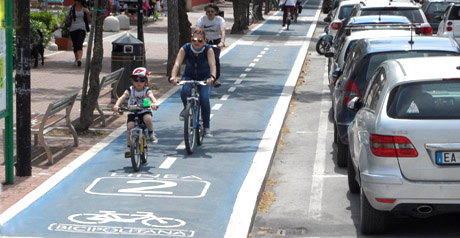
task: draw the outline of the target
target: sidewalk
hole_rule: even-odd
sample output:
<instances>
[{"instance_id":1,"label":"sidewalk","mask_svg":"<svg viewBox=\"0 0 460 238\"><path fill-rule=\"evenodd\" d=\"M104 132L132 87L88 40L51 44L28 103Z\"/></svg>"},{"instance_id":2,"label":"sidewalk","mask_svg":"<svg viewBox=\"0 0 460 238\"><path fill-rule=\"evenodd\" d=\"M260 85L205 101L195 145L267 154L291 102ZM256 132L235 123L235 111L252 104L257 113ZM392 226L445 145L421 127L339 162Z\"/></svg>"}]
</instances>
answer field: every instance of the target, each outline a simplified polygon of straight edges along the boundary
<instances>
[{"instance_id":1,"label":"sidewalk","mask_svg":"<svg viewBox=\"0 0 460 238\"><path fill-rule=\"evenodd\" d=\"M79 147L73 147L73 141L71 136L61 135L48 136L46 139L52 150L55 163L51 165L47 164L46 154L43 148L34 146L32 137L32 177L22 177L14 176L15 184L0 186L0 214L56 173L100 141L114 130L125 124L125 116L117 117L110 115L107 119L107 126L103 128L99 120L94 122L89 132L79 136ZM73 51L61 51L55 52L46 50L45 55L45 64L31 70L31 111L44 113L49 103L69 93L82 88L86 50L85 46L83 65L79 68L73 65L74 60ZM167 82L166 73L166 65L168 54L167 31L167 17L161 17L157 22L144 24L144 34L146 54L147 68L152 74L151 85L157 99L173 87ZM225 11L225 16L227 29L226 34L226 45L230 45L243 36L230 34L233 23L233 10L231 1L218 4L221 9ZM111 56L112 46L111 42L121 36L125 32L120 32L104 38L104 51L103 66L100 77L111 72ZM187 14L193 28L198 18L204 14L203 8L198 8ZM0 181L5 182L5 172L3 146L0 146ZM72 121L79 117L80 101L77 101L72 110L71 117ZM131 25L130 33L137 37L137 29ZM4 118L0 122L0 128L4 128ZM4 144L1 136L0 138L0 144ZM255 23L250 29L257 27ZM225 78L221 81L225 84Z\"/></svg>"}]
</instances>

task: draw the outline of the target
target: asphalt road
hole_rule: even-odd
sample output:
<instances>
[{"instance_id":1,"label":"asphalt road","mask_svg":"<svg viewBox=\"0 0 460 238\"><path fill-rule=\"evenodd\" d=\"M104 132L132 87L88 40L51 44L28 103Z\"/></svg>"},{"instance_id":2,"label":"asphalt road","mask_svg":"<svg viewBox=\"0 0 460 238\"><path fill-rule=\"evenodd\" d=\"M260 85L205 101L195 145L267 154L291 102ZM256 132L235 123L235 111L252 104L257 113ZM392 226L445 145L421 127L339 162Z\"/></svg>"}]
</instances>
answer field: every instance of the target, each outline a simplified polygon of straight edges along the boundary
<instances>
[{"instance_id":1,"label":"asphalt road","mask_svg":"<svg viewBox=\"0 0 460 238\"><path fill-rule=\"evenodd\" d=\"M327 62L326 58L317 54L315 50L316 39L323 31L325 22L319 22L308 50L308 57L306 61L304 77L300 78L291 102L283 130L266 184L263 197L254 220L250 237L256 238L301 237L329 238L334 237L367 237L359 233L360 213L360 202L359 195L351 194L348 189L346 168L340 168L335 164L337 147L333 142L333 130L330 93L327 84ZM460 237L459 215L442 215L426 219L420 219L404 217L392 217L388 224L386 233L376 237ZM323 19L326 15L321 14L319 20Z\"/></svg>"}]
</instances>

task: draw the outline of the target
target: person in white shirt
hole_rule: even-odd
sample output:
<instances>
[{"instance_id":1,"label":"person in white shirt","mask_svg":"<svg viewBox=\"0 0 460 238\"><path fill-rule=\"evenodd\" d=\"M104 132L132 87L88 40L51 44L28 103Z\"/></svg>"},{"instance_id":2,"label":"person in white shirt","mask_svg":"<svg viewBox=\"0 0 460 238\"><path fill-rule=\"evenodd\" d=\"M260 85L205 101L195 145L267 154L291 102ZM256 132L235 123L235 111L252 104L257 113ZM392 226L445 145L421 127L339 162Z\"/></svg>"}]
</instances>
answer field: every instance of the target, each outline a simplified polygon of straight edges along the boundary
<instances>
[{"instance_id":1,"label":"person in white shirt","mask_svg":"<svg viewBox=\"0 0 460 238\"><path fill-rule=\"evenodd\" d=\"M284 27L286 23L287 16L289 11L291 11L291 13L294 13L295 8L296 4L296 0L281 0L280 5L281 7L282 5L283 13L283 19L282 26Z\"/></svg>"},{"instance_id":2,"label":"person in white shirt","mask_svg":"<svg viewBox=\"0 0 460 238\"><path fill-rule=\"evenodd\" d=\"M199 18L196 24L196 30L204 30L206 34L209 45L214 45L218 47L212 47L214 52L216 64L216 79L214 82L214 87L217 88L221 85L217 80L219 79L220 75L220 61L219 59L222 48L225 47L225 22L224 17L218 16L219 10L218 5L211 3L205 6L206 15Z\"/></svg>"}]
</instances>

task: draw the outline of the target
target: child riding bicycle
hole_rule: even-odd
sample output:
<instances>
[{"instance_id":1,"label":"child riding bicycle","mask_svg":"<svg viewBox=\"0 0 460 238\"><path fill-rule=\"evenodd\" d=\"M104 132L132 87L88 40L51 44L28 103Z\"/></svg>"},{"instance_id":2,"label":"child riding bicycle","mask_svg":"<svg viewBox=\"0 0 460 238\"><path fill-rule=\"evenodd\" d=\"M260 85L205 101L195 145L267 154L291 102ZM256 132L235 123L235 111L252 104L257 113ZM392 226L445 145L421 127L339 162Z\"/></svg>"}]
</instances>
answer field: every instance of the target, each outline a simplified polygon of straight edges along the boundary
<instances>
[{"instance_id":1,"label":"child riding bicycle","mask_svg":"<svg viewBox=\"0 0 460 238\"><path fill-rule=\"evenodd\" d=\"M149 72L146 68L142 67L138 67L132 72L131 78L133 85L126 89L122 96L118 99L113 108L114 113L118 113L120 107L118 106L128 97L128 108L131 106L136 105L143 108L144 100L147 97L152 103L151 108L145 108L139 115L139 116L148 128L149 134L149 138L151 143L157 143L158 140L153 132L152 109L156 110L158 108L157 101L149 87L148 80L148 76ZM135 124L135 117L133 112L129 112L127 120L127 149L125 153L125 157L128 158L130 157L130 130L134 128Z\"/></svg>"}]
</instances>

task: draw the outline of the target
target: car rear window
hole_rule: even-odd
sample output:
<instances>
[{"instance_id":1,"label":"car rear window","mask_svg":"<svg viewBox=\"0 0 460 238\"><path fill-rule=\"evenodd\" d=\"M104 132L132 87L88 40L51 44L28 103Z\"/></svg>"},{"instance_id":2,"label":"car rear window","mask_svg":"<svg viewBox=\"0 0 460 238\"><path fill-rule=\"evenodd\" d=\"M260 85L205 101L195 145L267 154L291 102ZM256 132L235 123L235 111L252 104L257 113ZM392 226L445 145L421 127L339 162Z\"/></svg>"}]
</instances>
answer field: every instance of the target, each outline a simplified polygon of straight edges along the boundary
<instances>
[{"instance_id":1,"label":"car rear window","mask_svg":"<svg viewBox=\"0 0 460 238\"><path fill-rule=\"evenodd\" d=\"M429 81L414 83L409 83L398 86L391 91L387 106L387 113L389 117L401 119L460 119L460 79L455 80Z\"/></svg>"},{"instance_id":2,"label":"car rear window","mask_svg":"<svg viewBox=\"0 0 460 238\"><path fill-rule=\"evenodd\" d=\"M444 12L447 8L449 6L450 2L434 2L430 4L428 8L425 12L430 13L444 13Z\"/></svg>"},{"instance_id":3,"label":"car rear window","mask_svg":"<svg viewBox=\"0 0 460 238\"><path fill-rule=\"evenodd\" d=\"M395 52L384 52L380 53L370 54L364 58L361 62L362 62L361 66L355 79L355 83L357 84L360 91L362 93L368 81L371 77L376 69L383 61L391 59L406 58L422 57L443 56L457 56L460 54L453 52L427 51L397 51Z\"/></svg>"},{"instance_id":4,"label":"car rear window","mask_svg":"<svg viewBox=\"0 0 460 238\"><path fill-rule=\"evenodd\" d=\"M352 11L354 6L343 6L342 8L341 6L338 17L341 21L342 20L346 18L350 17Z\"/></svg>"},{"instance_id":5,"label":"car rear window","mask_svg":"<svg viewBox=\"0 0 460 238\"><path fill-rule=\"evenodd\" d=\"M371 8L369 9L362 9L361 16L374 15L386 15L405 16L410 22L415 23L424 23L424 20L419 9L415 8L406 8L408 9L401 8L397 9L393 8L385 8L377 9Z\"/></svg>"},{"instance_id":6,"label":"car rear window","mask_svg":"<svg viewBox=\"0 0 460 238\"><path fill-rule=\"evenodd\" d=\"M450 12L450 14L448 18L450 20L460 20L460 6L454 6Z\"/></svg>"}]
</instances>

